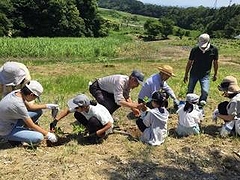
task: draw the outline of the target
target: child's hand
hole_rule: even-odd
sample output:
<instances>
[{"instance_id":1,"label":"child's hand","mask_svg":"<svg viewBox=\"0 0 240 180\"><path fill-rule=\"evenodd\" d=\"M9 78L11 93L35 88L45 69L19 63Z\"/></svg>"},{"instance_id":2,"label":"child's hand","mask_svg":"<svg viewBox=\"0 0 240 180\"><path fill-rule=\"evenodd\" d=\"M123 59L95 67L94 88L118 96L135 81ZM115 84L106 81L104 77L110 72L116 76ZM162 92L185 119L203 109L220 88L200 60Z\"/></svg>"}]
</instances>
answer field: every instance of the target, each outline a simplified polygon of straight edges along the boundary
<instances>
[{"instance_id":1,"label":"child's hand","mask_svg":"<svg viewBox=\"0 0 240 180\"><path fill-rule=\"evenodd\" d=\"M212 118L213 122L217 123L217 118L219 114L219 110L217 109L216 108L212 114Z\"/></svg>"}]
</instances>

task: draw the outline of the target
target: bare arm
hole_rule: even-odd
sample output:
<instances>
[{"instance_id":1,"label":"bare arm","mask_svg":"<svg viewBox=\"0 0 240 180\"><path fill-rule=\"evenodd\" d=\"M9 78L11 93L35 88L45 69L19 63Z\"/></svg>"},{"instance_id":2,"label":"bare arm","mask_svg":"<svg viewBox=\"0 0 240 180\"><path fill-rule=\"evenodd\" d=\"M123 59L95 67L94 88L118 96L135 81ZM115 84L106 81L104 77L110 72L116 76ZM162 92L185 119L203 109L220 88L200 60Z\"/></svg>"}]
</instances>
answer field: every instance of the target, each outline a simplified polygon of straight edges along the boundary
<instances>
[{"instance_id":1,"label":"bare arm","mask_svg":"<svg viewBox=\"0 0 240 180\"><path fill-rule=\"evenodd\" d=\"M192 66L193 62L193 60L189 60L187 64L185 69L184 82L185 84L188 80L188 74Z\"/></svg>"},{"instance_id":2,"label":"bare arm","mask_svg":"<svg viewBox=\"0 0 240 180\"><path fill-rule=\"evenodd\" d=\"M38 104L32 103L25 101L25 104L28 110L32 110L33 111L41 109L46 109L46 107L47 109L46 104Z\"/></svg>"},{"instance_id":3,"label":"bare arm","mask_svg":"<svg viewBox=\"0 0 240 180\"><path fill-rule=\"evenodd\" d=\"M99 131L96 131L97 136L101 137L104 136L106 131L112 127L112 123L110 122L108 122L103 128L98 130Z\"/></svg>"},{"instance_id":4,"label":"bare arm","mask_svg":"<svg viewBox=\"0 0 240 180\"><path fill-rule=\"evenodd\" d=\"M28 119L24 120L25 124L31 129L32 129L41 133L45 136L47 135L48 131L45 130L39 126L34 123L31 118L26 118Z\"/></svg>"},{"instance_id":5,"label":"bare arm","mask_svg":"<svg viewBox=\"0 0 240 180\"><path fill-rule=\"evenodd\" d=\"M128 100L121 100L120 103L121 106L126 107L133 109L138 108L139 104L134 102L133 103L131 99L126 99Z\"/></svg>"},{"instance_id":6,"label":"bare arm","mask_svg":"<svg viewBox=\"0 0 240 180\"><path fill-rule=\"evenodd\" d=\"M224 115L220 114L217 116L225 121L230 121L234 120L235 116L233 115Z\"/></svg>"},{"instance_id":7,"label":"bare arm","mask_svg":"<svg viewBox=\"0 0 240 180\"><path fill-rule=\"evenodd\" d=\"M63 118L67 116L70 112L68 108L66 108L60 112L56 117L55 120L59 121Z\"/></svg>"},{"instance_id":8,"label":"bare arm","mask_svg":"<svg viewBox=\"0 0 240 180\"><path fill-rule=\"evenodd\" d=\"M213 62L214 70L213 81L216 81L217 79L218 65L218 60L214 60Z\"/></svg>"}]
</instances>

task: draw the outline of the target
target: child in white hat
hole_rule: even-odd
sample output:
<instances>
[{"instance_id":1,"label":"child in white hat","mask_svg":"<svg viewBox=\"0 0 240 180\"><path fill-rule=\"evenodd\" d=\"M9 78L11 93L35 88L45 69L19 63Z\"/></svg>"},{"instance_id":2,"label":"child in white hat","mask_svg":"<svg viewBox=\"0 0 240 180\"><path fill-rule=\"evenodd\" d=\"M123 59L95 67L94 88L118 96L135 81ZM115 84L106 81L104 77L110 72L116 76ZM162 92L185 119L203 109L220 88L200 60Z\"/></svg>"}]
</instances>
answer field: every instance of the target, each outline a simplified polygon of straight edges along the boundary
<instances>
[{"instance_id":1,"label":"child in white hat","mask_svg":"<svg viewBox=\"0 0 240 180\"><path fill-rule=\"evenodd\" d=\"M183 136L194 135L200 134L200 129L199 125L201 121L202 119L203 121L203 115L201 111L199 109L197 104L199 100L199 96L193 93L189 93L186 97L186 102L184 106L180 106L178 110L177 109L178 119L178 125L176 131L179 136Z\"/></svg>"}]
</instances>

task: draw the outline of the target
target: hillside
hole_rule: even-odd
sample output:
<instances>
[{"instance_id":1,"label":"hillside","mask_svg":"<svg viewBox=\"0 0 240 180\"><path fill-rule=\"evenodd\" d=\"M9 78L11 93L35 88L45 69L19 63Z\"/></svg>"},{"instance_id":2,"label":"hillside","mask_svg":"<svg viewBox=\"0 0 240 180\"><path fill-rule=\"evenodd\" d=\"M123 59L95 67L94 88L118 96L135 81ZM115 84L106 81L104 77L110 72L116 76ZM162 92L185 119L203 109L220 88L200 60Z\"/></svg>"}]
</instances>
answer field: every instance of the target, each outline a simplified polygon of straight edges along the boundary
<instances>
[{"instance_id":1,"label":"hillside","mask_svg":"<svg viewBox=\"0 0 240 180\"><path fill-rule=\"evenodd\" d=\"M160 18L167 18L173 21L175 25L181 28L189 30L197 30L203 32L208 32L212 37L221 38L233 38L240 34L240 27L235 23L240 21L239 13L240 15L240 5L233 4L232 6L224 7L218 9L202 7L203 6L197 7L191 7L187 8L159 6L158 5L144 4L141 2L134 0L123 0L125 1L117 0L99 0L98 6L104 8L117 10L131 13L132 14L137 14L151 17Z\"/></svg>"}]
</instances>

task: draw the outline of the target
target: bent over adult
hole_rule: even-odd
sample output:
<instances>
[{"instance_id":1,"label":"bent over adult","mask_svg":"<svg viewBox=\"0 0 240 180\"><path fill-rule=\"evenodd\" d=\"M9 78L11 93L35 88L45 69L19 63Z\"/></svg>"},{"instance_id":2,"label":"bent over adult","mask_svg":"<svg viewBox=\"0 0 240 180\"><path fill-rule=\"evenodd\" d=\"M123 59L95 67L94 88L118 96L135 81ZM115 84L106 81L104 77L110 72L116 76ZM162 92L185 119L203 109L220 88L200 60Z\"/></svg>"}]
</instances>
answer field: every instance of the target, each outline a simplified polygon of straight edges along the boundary
<instances>
[{"instance_id":1,"label":"bent over adult","mask_svg":"<svg viewBox=\"0 0 240 180\"><path fill-rule=\"evenodd\" d=\"M151 98L154 92L158 91L162 91L166 92L167 95L172 98L175 106L178 106L179 102L174 92L171 87L167 84L167 81L170 77L174 77L176 75L173 73L173 69L171 66L167 65L163 65L163 66L158 67L159 73L154 74L152 75L146 80L141 89L138 96L138 102L140 103L144 102L144 99L147 98L148 100L147 106L151 108Z\"/></svg>"},{"instance_id":2,"label":"bent over adult","mask_svg":"<svg viewBox=\"0 0 240 180\"><path fill-rule=\"evenodd\" d=\"M106 107L110 113L111 114L113 114L118 108L122 106L131 108L134 112L134 115L136 112L138 116L141 113L136 109L141 109L141 108L139 104L132 101L130 97L130 93L131 89L133 89L139 86L139 84L143 83L144 77L143 73L137 70L133 70L130 76L117 74L118 75L112 75L104 77L98 79L90 85L89 89L90 93L94 96L98 103L99 103Z\"/></svg>"}]
</instances>

